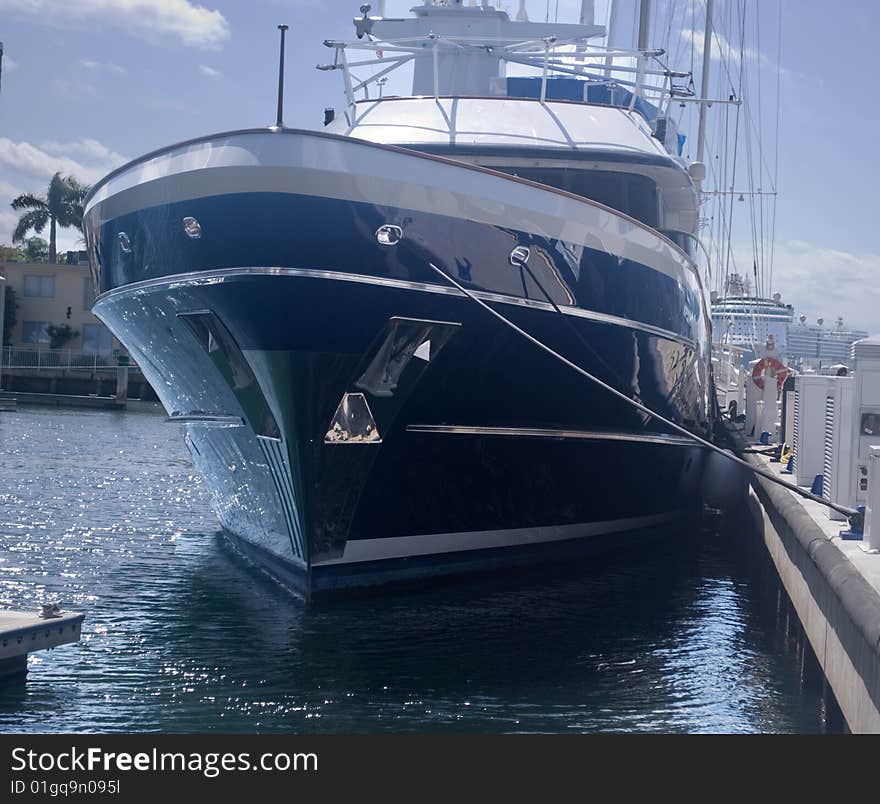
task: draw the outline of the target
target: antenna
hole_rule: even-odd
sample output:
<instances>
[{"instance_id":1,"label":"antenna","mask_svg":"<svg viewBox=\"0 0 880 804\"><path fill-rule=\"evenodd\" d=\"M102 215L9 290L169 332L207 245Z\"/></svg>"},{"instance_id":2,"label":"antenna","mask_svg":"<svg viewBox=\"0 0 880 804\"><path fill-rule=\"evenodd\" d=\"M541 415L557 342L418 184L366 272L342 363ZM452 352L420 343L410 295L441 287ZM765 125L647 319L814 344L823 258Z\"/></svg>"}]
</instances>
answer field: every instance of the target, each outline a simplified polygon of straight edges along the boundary
<instances>
[{"instance_id":1,"label":"antenna","mask_svg":"<svg viewBox=\"0 0 880 804\"><path fill-rule=\"evenodd\" d=\"M283 129L283 97L284 75L285 34L289 26L285 24L281 24L277 26L281 33L280 46L279 78L278 83L278 94L277 117L276 126Z\"/></svg>"}]
</instances>

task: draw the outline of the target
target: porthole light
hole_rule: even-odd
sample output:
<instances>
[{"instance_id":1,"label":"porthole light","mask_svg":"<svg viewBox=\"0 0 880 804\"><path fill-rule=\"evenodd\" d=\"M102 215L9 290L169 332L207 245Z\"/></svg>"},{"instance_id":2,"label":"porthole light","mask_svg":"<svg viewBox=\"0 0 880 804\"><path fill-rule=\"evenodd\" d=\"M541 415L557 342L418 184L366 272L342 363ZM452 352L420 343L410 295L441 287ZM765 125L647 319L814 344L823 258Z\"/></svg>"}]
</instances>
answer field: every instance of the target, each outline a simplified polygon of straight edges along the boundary
<instances>
[{"instance_id":1,"label":"porthole light","mask_svg":"<svg viewBox=\"0 0 880 804\"><path fill-rule=\"evenodd\" d=\"M201 236L201 227L199 222L193 217L188 216L183 218L184 232L192 239L199 239Z\"/></svg>"},{"instance_id":2,"label":"porthole light","mask_svg":"<svg viewBox=\"0 0 880 804\"><path fill-rule=\"evenodd\" d=\"M383 225L377 229L376 234L377 241L382 245L391 246L396 245L402 238L403 232L401 227L394 225Z\"/></svg>"},{"instance_id":3,"label":"porthole light","mask_svg":"<svg viewBox=\"0 0 880 804\"><path fill-rule=\"evenodd\" d=\"M530 248L523 246L517 246L510 252L509 259L510 264L516 267L524 266L527 262L530 256Z\"/></svg>"}]
</instances>

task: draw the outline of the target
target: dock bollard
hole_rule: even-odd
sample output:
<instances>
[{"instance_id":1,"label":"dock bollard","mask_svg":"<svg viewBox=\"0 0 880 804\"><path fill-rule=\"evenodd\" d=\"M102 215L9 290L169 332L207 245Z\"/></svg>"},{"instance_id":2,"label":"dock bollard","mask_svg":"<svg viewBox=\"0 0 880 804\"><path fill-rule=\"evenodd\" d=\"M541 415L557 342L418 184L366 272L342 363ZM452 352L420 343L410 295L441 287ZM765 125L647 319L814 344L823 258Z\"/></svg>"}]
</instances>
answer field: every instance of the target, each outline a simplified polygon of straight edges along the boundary
<instances>
[{"instance_id":1,"label":"dock bollard","mask_svg":"<svg viewBox=\"0 0 880 804\"><path fill-rule=\"evenodd\" d=\"M868 463L868 493L865 508L864 537L867 549L872 552L880 552L880 446L870 446L869 450Z\"/></svg>"},{"instance_id":2,"label":"dock bollard","mask_svg":"<svg viewBox=\"0 0 880 804\"><path fill-rule=\"evenodd\" d=\"M115 398L120 401L126 401L128 392L128 380L129 370L128 366L129 362L128 357L124 355L119 355L117 359L117 364L116 389Z\"/></svg>"},{"instance_id":3,"label":"dock bollard","mask_svg":"<svg viewBox=\"0 0 880 804\"><path fill-rule=\"evenodd\" d=\"M864 547L865 527L865 506L856 506L857 517L850 519L850 527L840 531L839 535L842 540L863 542Z\"/></svg>"},{"instance_id":4,"label":"dock bollard","mask_svg":"<svg viewBox=\"0 0 880 804\"><path fill-rule=\"evenodd\" d=\"M764 373L764 383L762 391L762 397L763 403L760 423L756 424L756 434L761 433L761 444L770 444L776 440L775 436L777 423L777 403L778 389L776 373L773 367L769 363ZM763 441L765 431L767 435L767 441Z\"/></svg>"}]
</instances>

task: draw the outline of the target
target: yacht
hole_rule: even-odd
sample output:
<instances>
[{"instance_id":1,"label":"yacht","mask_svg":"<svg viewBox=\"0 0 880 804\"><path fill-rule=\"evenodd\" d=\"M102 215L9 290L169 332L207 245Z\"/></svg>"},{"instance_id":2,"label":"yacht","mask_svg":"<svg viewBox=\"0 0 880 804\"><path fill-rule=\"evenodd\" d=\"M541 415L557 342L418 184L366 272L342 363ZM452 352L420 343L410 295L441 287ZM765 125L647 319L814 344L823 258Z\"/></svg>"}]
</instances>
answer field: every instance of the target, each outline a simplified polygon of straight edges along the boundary
<instances>
[{"instance_id":1,"label":"yacht","mask_svg":"<svg viewBox=\"0 0 880 804\"><path fill-rule=\"evenodd\" d=\"M225 533L243 554L309 601L334 594L475 571L496 571L614 549L624 540L675 533L699 510L700 447L579 375L506 324L513 324L613 388L702 437L710 436L714 419L708 308L694 254L701 164L688 166L669 110L685 100L687 75L671 71L640 27L638 50L608 48L587 1L579 23L534 22L491 6L429 0L398 20L361 6L352 41L328 41L328 69L343 77L345 106L327 110L321 131L273 126L203 136L150 153L112 172L93 188L85 206L85 233L98 294L94 309L136 360L167 410L169 421L185 424L185 443L208 486ZM384 79L410 71L413 81L405 97L391 94Z\"/></svg>"}]
</instances>

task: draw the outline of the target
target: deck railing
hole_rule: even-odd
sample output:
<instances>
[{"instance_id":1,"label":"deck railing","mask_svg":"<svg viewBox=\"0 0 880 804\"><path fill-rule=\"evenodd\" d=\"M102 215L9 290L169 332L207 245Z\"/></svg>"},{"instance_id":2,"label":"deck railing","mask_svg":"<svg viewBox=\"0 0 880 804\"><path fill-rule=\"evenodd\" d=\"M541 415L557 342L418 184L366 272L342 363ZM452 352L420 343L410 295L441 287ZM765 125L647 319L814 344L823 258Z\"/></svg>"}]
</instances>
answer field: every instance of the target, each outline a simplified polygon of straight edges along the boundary
<instances>
[{"instance_id":1,"label":"deck railing","mask_svg":"<svg viewBox=\"0 0 880 804\"><path fill-rule=\"evenodd\" d=\"M102 354L63 349L12 347L8 346L2 349L2 369L60 370L71 371L115 371L122 365L136 369L138 368L128 356L118 351Z\"/></svg>"}]
</instances>

